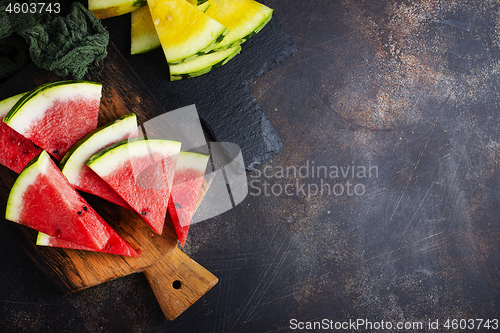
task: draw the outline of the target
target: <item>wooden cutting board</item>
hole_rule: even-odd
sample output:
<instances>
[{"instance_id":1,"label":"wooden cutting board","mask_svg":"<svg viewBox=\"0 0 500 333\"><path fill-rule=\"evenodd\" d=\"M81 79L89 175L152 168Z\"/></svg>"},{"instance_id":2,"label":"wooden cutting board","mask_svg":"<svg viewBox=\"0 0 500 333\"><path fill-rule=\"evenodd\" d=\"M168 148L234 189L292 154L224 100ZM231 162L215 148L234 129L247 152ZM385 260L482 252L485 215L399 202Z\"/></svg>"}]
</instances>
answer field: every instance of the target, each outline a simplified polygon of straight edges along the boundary
<instances>
[{"instance_id":1,"label":"wooden cutting board","mask_svg":"<svg viewBox=\"0 0 500 333\"><path fill-rule=\"evenodd\" d=\"M134 273L144 272L167 319L173 320L217 283L217 278L182 252L177 246L177 238L172 224L168 216L162 236L155 234L140 218L137 214L93 196L82 193L86 200L117 232L135 248L141 250L141 258L132 258L93 252L37 246L35 243L37 232L26 227L4 220L19 236L21 246L54 287L61 293L70 293ZM166 112L140 80L114 46L110 45L108 49L109 54L100 67L87 75L84 79L103 83L99 120L99 126L113 120L122 115L133 112L137 115L139 125ZM32 89L44 83L63 79L48 71L42 70L34 65L29 66L0 86L0 100ZM5 217L5 207L10 189L17 177L15 173L0 165L0 213ZM175 138L178 133L165 133L165 138Z\"/></svg>"}]
</instances>

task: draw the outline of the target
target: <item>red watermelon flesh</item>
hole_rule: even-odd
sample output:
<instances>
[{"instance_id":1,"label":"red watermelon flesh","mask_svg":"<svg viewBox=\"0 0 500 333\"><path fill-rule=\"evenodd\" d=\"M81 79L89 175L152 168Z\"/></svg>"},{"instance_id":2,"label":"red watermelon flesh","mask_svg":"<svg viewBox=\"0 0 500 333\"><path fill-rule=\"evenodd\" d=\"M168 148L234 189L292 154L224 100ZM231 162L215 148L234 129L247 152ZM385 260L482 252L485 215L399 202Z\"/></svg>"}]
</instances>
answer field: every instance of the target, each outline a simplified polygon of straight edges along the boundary
<instances>
[{"instance_id":1,"label":"red watermelon flesh","mask_svg":"<svg viewBox=\"0 0 500 333\"><path fill-rule=\"evenodd\" d=\"M47 111L45 117L29 128L25 135L38 145L49 152L59 161L71 147L75 143L89 132L97 127L98 112L100 104L98 100L75 99L70 101L55 101L50 110ZM68 112L68 110L78 110L78 112Z\"/></svg>"},{"instance_id":2,"label":"red watermelon flesh","mask_svg":"<svg viewBox=\"0 0 500 333\"><path fill-rule=\"evenodd\" d=\"M167 210L170 188L166 187L157 186L158 182L166 184L168 177L173 177L173 172L174 168L171 161L166 160L162 160L160 156L153 156L155 161L152 165L149 157L141 158L133 158L119 170L110 175L105 181L120 194L123 198L157 234L162 234L164 222ZM139 177L133 177L140 169L144 170Z\"/></svg>"},{"instance_id":3,"label":"red watermelon flesh","mask_svg":"<svg viewBox=\"0 0 500 333\"><path fill-rule=\"evenodd\" d=\"M97 127L102 85L94 82L78 81L59 81L40 86L23 96L9 112L4 120L8 125L21 134L32 141L38 146L44 149L59 161L69 149L79 140Z\"/></svg>"},{"instance_id":4,"label":"red watermelon flesh","mask_svg":"<svg viewBox=\"0 0 500 333\"><path fill-rule=\"evenodd\" d=\"M90 158L87 164L93 170L121 196L157 234L162 234L172 185L177 157L180 147L180 142L165 140L141 140L126 140L109 147Z\"/></svg>"},{"instance_id":5,"label":"red watermelon flesh","mask_svg":"<svg viewBox=\"0 0 500 333\"><path fill-rule=\"evenodd\" d=\"M168 205L168 212L172 220L181 247L184 247L187 237L193 216L198 206L201 189L204 178L206 166L208 159L208 155L198 154L185 152L181 152L179 156L172 187L171 196Z\"/></svg>"},{"instance_id":6,"label":"red watermelon flesh","mask_svg":"<svg viewBox=\"0 0 500 333\"><path fill-rule=\"evenodd\" d=\"M90 247L80 245L60 239L56 237L51 236L39 232L37 239L36 244L40 246L44 246L57 247L69 249L82 250L97 252L101 252L110 254L121 255L132 257L139 257L139 252L133 249L116 234L117 233L113 234L108 242L112 246L107 246L104 250L97 250L97 251Z\"/></svg>"},{"instance_id":7,"label":"red watermelon flesh","mask_svg":"<svg viewBox=\"0 0 500 333\"><path fill-rule=\"evenodd\" d=\"M41 152L41 148L37 147L32 141L27 139L23 136L11 128L4 122L0 122L0 163L15 172L19 174L28 163L33 158L39 153ZM24 94L19 94L0 102L0 120L2 120L11 108Z\"/></svg>"},{"instance_id":8,"label":"red watermelon flesh","mask_svg":"<svg viewBox=\"0 0 500 333\"><path fill-rule=\"evenodd\" d=\"M79 180L77 184L74 184L75 188L82 191L93 194L110 202L116 204L129 210L131 210L131 208L111 187L98 176L95 172L86 165L83 165L82 169L80 173L81 178Z\"/></svg>"},{"instance_id":9,"label":"red watermelon flesh","mask_svg":"<svg viewBox=\"0 0 500 333\"><path fill-rule=\"evenodd\" d=\"M78 193L67 180L46 152L42 151L20 175L12 188L7 204L6 219L25 225L31 228L65 241L73 243L96 251L138 257L139 253L123 240Z\"/></svg>"}]
</instances>

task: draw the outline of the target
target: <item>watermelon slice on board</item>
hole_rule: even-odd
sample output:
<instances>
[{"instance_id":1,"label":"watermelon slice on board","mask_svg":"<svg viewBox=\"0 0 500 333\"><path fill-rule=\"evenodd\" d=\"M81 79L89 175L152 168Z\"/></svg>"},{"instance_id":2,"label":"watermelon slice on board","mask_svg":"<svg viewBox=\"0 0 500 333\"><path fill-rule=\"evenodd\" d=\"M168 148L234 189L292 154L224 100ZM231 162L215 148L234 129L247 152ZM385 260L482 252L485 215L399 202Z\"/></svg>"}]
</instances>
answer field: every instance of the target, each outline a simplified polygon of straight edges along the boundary
<instances>
[{"instance_id":1,"label":"watermelon slice on board","mask_svg":"<svg viewBox=\"0 0 500 333\"><path fill-rule=\"evenodd\" d=\"M138 136L137 121L135 113L130 113L119 118L91 132L75 144L64 156L61 161L60 166L62 172L71 184L75 186L78 190L95 195L125 208L131 209L129 205L105 182L91 169L84 163L93 155L103 149L117 142Z\"/></svg>"},{"instance_id":2,"label":"watermelon slice on board","mask_svg":"<svg viewBox=\"0 0 500 333\"><path fill-rule=\"evenodd\" d=\"M59 248L73 249L80 250L93 251L93 249L85 246L79 245L63 240L60 239L56 237L47 235L47 234L40 232L39 231L36 240L36 245L40 246L61 247Z\"/></svg>"},{"instance_id":3,"label":"watermelon slice on board","mask_svg":"<svg viewBox=\"0 0 500 333\"><path fill-rule=\"evenodd\" d=\"M270 20L273 14L273 10L257 1L251 0L227 1L229 0L208 0L210 5L206 12L208 16L225 26L230 31L216 48L221 49L232 47L236 44L242 44L260 31Z\"/></svg>"},{"instance_id":4,"label":"watermelon slice on board","mask_svg":"<svg viewBox=\"0 0 500 333\"><path fill-rule=\"evenodd\" d=\"M97 127L98 116L101 96L102 84L96 82L71 80L47 83L40 86L22 96L7 114L3 121L16 131L46 151L59 161L78 140Z\"/></svg>"},{"instance_id":5,"label":"watermelon slice on board","mask_svg":"<svg viewBox=\"0 0 500 333\"><path fill-rule=\"evenodd\" d=\"M197 208L208 161L209 155L190 152L180 152L178 157L173 184L168 205L168 211L171 218L181 246L184 247L186 241L192 218Z\"/></svg>"},{"instance_id":6,"label":"watermelon slice on board","mask_svg":"<svg viewBox=\"0 0 500 333\"><path fill-rule=\"evenodd\" d=\"M203 196L202 187L205 177L205 169L210 155L188 152L180 152L178 158L167 211L169 212L175 231L181 246L184 248L192 218ZM60 240L54 237L39 232L36 244L45 246L60 247L74 249L86 250L87 248L68 242Z\"/></svg>"},{"instance_id":7,"label":"watermelon slice on board","mask_svg":"<svg viewBox=\"0 0 500 333\"><path fill-rule=\"evenodd\" d=\"M33 142L27 139L8 126L5 122L0 122L0 163L15 172L19 174L22 170L35 156L41 152L41 148L37 147ZM0 119L1 121L10 110L25 93L22 93L0 101Z\"/></svg>"},{"instance_id":8,"label":"watermelon slice on board","mask_svg":"<svg viewBox=\"0 0 500 333\"><path fill-rule=\"evenodd\" d=\"M121 141L102 150L90 158L86 163L95 172L123 198L157 234L162 234L176 165L181 143L173 140L151 139L141 139Z\"/></svg>"},{"instance_id":9,"label":"watermelon slice on board","mask_svg":"<svg viewBox=\"0 0 500 333\"><path fill-rule=\"evenodd\" d=\"M46 151L43 151L29 163L16 180L12 187L8 198L5 217L6 219L26 226L65 241L80 245L95 251L134 257L139 257L139 252L133 248L115 232L79 194L63 175Z\"/></svg>"}]
</instances>

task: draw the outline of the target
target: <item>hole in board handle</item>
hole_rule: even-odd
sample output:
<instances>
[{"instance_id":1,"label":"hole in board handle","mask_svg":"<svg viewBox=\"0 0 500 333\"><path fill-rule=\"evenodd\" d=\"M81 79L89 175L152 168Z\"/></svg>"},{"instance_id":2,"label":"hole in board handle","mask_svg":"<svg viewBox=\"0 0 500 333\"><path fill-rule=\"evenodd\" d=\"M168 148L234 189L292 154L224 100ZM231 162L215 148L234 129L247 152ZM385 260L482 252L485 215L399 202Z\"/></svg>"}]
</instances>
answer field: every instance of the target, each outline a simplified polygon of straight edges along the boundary
<instances>
[{"instance_id":1,"label":"hole in board handle","mask_svg":"<svg viewBox=\"0 0 500 333\"><path fill-rule=\"evenodd\" d=\"M182 285L181 281L177 280L175 280L174 282L173 280L172 287L175 289L180 289Z\"/></svg>"}]
</instances>

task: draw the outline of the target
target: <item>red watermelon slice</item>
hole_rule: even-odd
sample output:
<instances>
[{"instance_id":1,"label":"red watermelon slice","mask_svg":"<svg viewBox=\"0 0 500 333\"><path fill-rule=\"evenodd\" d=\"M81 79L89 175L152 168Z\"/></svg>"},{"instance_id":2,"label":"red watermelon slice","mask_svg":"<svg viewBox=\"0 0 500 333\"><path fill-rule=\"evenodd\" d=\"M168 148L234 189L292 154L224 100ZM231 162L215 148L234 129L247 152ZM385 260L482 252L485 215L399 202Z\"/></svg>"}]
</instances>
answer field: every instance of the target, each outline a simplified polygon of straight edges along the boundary
<instances>
[{"instance_id":1,"label":"red watermelon slice","mask_svg":"<svg viewBox=\"0 0 500 333\"><path fill-rule=\"evenodd\" d=\"M97 127L98 116L101 96L102 84L88 81L59 81L42 85L24 95L12 108L5 117L3 121L16 131L44 149L58 160L79 140L88 133Z\"/></svg>"},{"instance_id":2,"label":"red watermelon slice","mask_svg":"<svg viewBox=\"0 0 500 333\"><path fill-rule=\"evenodd\" d=\"M128 209L131 209L129 205L105 182L91 169L85 163L89 158L99 151L117 142L130 138L138 136L136 114L130 113L115 120L95 130L88 134L74 145L62 159L60 165L62 172L71 184L77 189L97 196Z\"/></svg>"},{"instance_id":3,"label":"red watermelon slice","mask_svg":"<svg viewBox=\"0 0 500 333\"><path fill-rule=\"evenodd\" d=\"M134 140L125 140L104 149L93 156L85 163L92 169L126 201L157 234L162 234L175 168L177 161L177 156L180 150L181 143L176 141L154 139L138 139Z\"/></svg>"},{"instance_id":4,"label":"red watermelon slice","mask_svg":"<svg viewBox=\"0 0 500 333\"><path fill-rule=\"evenodd\" d=\"M168 211L174 226L181 246L184 247L186 241L192 218L198 205L198 201L204 177L209 155L190 152L180 152L177 164L170 198L168 206Z\"/></svg>"},{"instance_id":5,"label":"red watermelon slice","mask_svg":"<svg viewBox=\"0 0 500 333\"><path fill-rule=\"evenodd\" d=\"M90 247L80 245L67 241L39 232L36 241L36 245L41 246L57 247L62 248L80 250L90 251L97 252L101 252L111 254L122 255L134 257L139 257L139 252L135 250L131 251L131 247L125 241L119 242L107 250L96 250Z\"/></svg>"},{"instance_id":6,"label":"red watermelon slice","mask_svg":"<svg viewBox=\"0 0 500 333\"><path fill-rule=\"evenodd\" d=\"M60 171L46 151L42 151L21 173L12 187L7 203L5 218L63 240L97 251L134 257L138 257L139 253L121 238L93 209L77 192Z\"/></svg>"},{"instance_id":7,"label":"red watermelon slice","mask_svg":"<svg viewBox=\"0 0 500 333\"><path fill-rule=\"evenodd\" d=\"M35 146L33 142L27 139L12 129L6 123L2 122L0 124L0 163L15 172L19 174L22 170L29 162L33 158L39 153L41 152L41 148ZM25 92L0 101L0 120L2 120L5 116L21 97L25 95Z\"/></svg>"}]
</instances>

